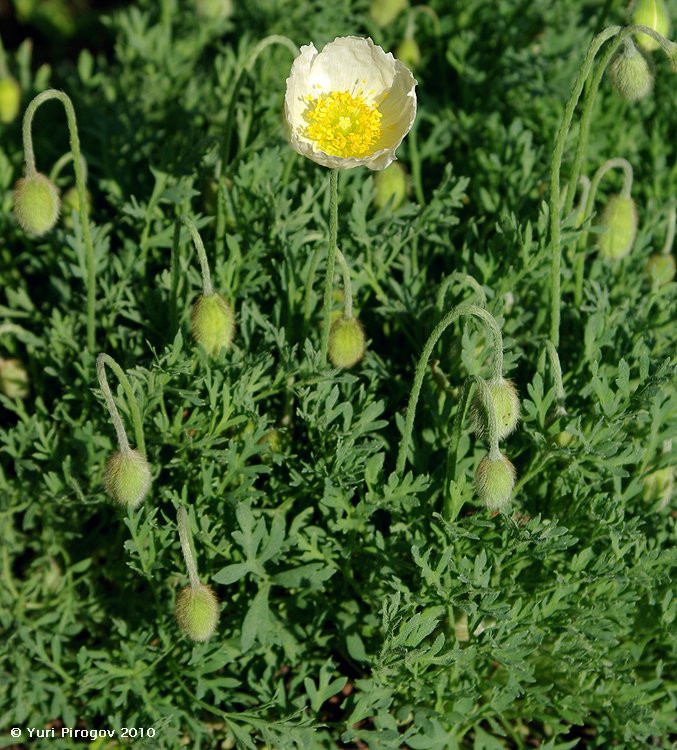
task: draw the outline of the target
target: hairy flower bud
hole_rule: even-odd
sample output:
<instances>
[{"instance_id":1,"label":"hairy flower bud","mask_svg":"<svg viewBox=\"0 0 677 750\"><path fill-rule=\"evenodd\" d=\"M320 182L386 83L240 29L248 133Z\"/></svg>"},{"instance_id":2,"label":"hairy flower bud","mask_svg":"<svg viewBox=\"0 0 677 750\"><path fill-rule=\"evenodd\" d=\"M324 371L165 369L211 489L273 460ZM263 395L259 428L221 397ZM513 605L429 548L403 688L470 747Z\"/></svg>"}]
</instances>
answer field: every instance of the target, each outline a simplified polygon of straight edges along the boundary
<instances>
[{"instance_id":1,"label":"hairy flower bud","mask_svg":"<svg viewBox=\"0 0 677 750\"><path fill-rule=\"evenodd\" d=\"M632 10L631 20L632 24L643 25L653 29L664 37L668 37L669 27L669 16L667 7L664 0L637 0ZM636 35L636 41L645 51L654 51L659 47L659 43L652 37L644 33L638 32Z\"/></svg>"},{"instance_id":2,"label":"hairy flower bud","mask_svg":"<svg viewBox=\"0 0 677 750\"><path fill-rule=\"evenodd\" d=\"M15 79L9 76L0 77L0 123L8 124L14 121L19 113L21 101L21 91L19 85Z\"/></svg>"},{"instance_id":3,"label":"hairy flower bud","mask_svg":"<svg viewBox=\"0 0 677 750\"><path fill-rule=\"evenodd\" d=\"M487 384L491 397L491 401L495 413L499 440L504 438L514 431L517 425L520 414L520 403L516 388L510 379L491 379ZM484 401L478 388L475 394L470 412L473 429L478 436L484 435L488 429L489 421Z\"/></svg>"},{"instance_id":4,"label":"hairy flower bud","mask_svg":"<svg viewBox=\"0 0 677 750\"><path fill-rule=\"evenodd\" d=\"M31 176L22 178L17 182L14 191L14 211L18 222L25 232L37 236L43 235L51 230L56 223L60 210L60 200L57 188L46 176L40 173L36 173Z\"/></svg>"},{"instance_id":5,"label":"hairy flower bud","mask_svg":"<svg viewBox=\"0 0 677 750\"><path fill-rule=\"evenodd\" d=\"M653 89L653 75L645 58L632 43L626 43L623 50L618 54L609 67L609 74L613 86L620 95L628 101L634 102L646 97Z\"/></svg>"},{"instance_id":6,"label":"hairy flower bud","mask_svg":"<svg viewBox=\"0 0 677 750\"><path fill-rule=\"evenodd\" d=\"M108 494L116 501L122 505L134 508L140 504L147 494L151 486L152 478L149 464L146 458L135 449L127 449L112 454L108 460L104 477L104 486Z\"/></svg>"},{"instance_id":7,"label":"hairy flower bud","mask_svg":"<svg viewBox=\"0 0 677 750\"><path fill-rule=\"evenodd\" d=\"M180 628L191 639L198 642L205 642L212 636L216 628L219 616L218 598L210 587L199 582L196 587L188 586L180 590L176 598L175 615Z\"/></svg>"},{"instance_id":8,"label":"hairy flower bud","mask_svg":"<svg viewBox=\"0 0 677 750\"><path fill-rule=\"evenodd\" d=\"M414 38L405 38L398 46L395 53L395 57L403 62L405 65L411 69L415 69L420 65L421 59L421 54L419 46Z\"/></svg>"},{"instance_id":9,"label":"hairy flower bud","mask_svg":"<svg viewBox=\"0 0 677 750\"><path fill-rule=\"evenodd\" d=\"M355 318L347 318L343 315L334 321L330 328L328 348L329 359L335 367L344 368L351 368L360 361L364 355L366 342L363 328L360 322Z\"/></svg>"},{"instance_id":10,"label":"hairy flower bud","mask_svg":"<svg viewBox=\"0 0 677 750\"><path fill-rule=\"evenodd\" d=\"M602 213L598 224L604 231L598 237L597 242L599 251L603 257L612 260L618 260L628 255L632 248L637 231L638 221L637 210L633 199L619 194L610 198Z\"/></svg>"},{"instance_id":11,"label":"hairy flower bud","mask_svg":"<svg viewBox=\"0 0 677 750\"><path fill-rule=\"evenodd\" d=\"M645 265L645 271L650 278L655 279L660 288L674 280L676 271L676 265L674 256L670 254L655 254L650 256Z\"/></svg>"},{"instance_id":12,"label":"hairy flower bud","mask_svg":"<svg viewBox=\"0 0 677 750\"><path fill-rule=\"evenodd\" d=\"M0 360L0 391L10 399L23 399L27 397L28 393L29 376L24 366L20 360L16 359Z\"/></svg>"},{"instance_id":13,"label":"hairy flower bud","mask_svg":"<svg viewBox=\"0 0 677 750\"><path fill-rule=\"evenodd\" d=\"M497 458L493 458L489 455L484 457L478 465L475 476L476 489L480 499L490 511L502 511L507 507L513 491L515 482L515 468L508 458L501 453Z\"/></svg>"},{"instance_id":14,"label":"hairy flower bud","mask_svg":"<svg viewBox=\"0 0 677 750\"><path fill-rule=\"evenodd\" d=\"M408 0L372 0L370 7L370 14L375 23L382 28L388 26L393 22L406 6Z\"/></svg>"},{"instance_id":15,"label":"hairy flower bud","mask_svg":"<svg viewBox=\"0 0 677 750\"><path fill-rule=\"evenodd\" d=\"M395 209L399 207L403 202L406 196L407 188L407 178L405 168L398 162L394 162L385 169L377 174L375 178L375 204L379 209L383 209L390 204L390 208Z\"/></svg>"},{"instance_id":16,"label":"hairy flower bud","mask_svg":"<svg viewBox=\"0 0 677 750\"><path fill-rule=\"evenodd\" d=\"M233 311L230 305L221 295L215 293L207 296L201 296L194 305L192 313L192 332L196 341L203 346L209 355L216 356L222 348L229 349L233 341L235 330L235 320Z\"/></svg>"}]
</instances>

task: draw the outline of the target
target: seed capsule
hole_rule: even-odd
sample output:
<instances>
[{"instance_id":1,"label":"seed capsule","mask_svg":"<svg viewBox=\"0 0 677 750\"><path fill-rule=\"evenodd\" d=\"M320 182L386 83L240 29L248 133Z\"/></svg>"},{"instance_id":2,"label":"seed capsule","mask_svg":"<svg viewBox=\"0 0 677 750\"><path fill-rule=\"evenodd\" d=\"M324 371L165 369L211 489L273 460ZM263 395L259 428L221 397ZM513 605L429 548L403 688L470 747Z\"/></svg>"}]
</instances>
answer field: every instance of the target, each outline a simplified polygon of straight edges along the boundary
<instances>
[{"instance_id":1,"label":"seed capsule","mask_svg":"<svg viewBox=\"0 0 677 750\"><path fill-rule=\"evenodd\" d=\"M21 91L19 85L15 79L9 76L4 76L0 78L0 123L8 124L14 121L19 113L21 101Z\"/></svg>"},{"instance_id":2,"label":"seed capsule","mask_svg":"<svg viewBox=\"0 0 677 750\"><path fill-rule=\"evenodd\" d=\"M152 478L150 467L146 458L135 449L127 449L112 454L108 460L104 477L104 486L108 494L116 501L122 505L134 508L140 504L147 494L151 486Z\"/></svg>"},{"instance_id":3,"label":"seed capsule","mask_svg":"<svg viewBox=\"0 0 677 750\"><path fill-rule=\"evenodd\" d=\"M222 348L229 349L233 341L235 330L235 322L233 310L229 304L221 295L215 293L208 296L201 296L193 307L192 318L192 332L196 341L203 346L210 356L216 356Z\"/></svg>"},{"instance_id":4,"label":"seed capsule","mask_svg":"<svg viewBox=\"0 0 677 750\"><path fill-rule=\"evenodd\" d=\"M520 414L520 403L516 388L510 380L499 378L487 382L496 419L499 441L514 431L517 425ZM489 422L484 401L479 390L475 394L470 412L470 416L474 431L479 436L483 436L488 429Z\"/></svg>"},{"instance_id":5,"label":"seed capsule","mask_svg":"<svg viewBox=\"0 0 677 750\"><path fill-rule=\"evenodd\" d=\"M205 642L214 634L219 617L219 610L218 599L210 587L199 582L196 587L188 586L180 590L176 598L175 615L180 628L191 639L198 642Z\"/></svg>"},{"instance_id":6,"label":"seed capsule","mask_svg":"<svg viewBox=\"0 0 677 750\"><path fill-rule=\"evenodd\" d=\"M516 472L514 466L506 456L500 453L498 458L493 458L489 455L483 458L477 468L475 476L476 489L480 499L490 511L501 511L505 509L509 502L514 488Z\"/></svg>"},{"instance_id":7,"label":"seed capsule","mask_svg":"<svg viewBox=\"0 0 677 750\"><path fill-rule=\"evenodd\" d=\"M664 37L668 37L669 27L669 16L667 6L663 0L637 0L634 6L632 14L632 24L643 25L653 29ZM652 37L646 34L640 32L636 34L636 41L645 51L654 51L659 47L659 43Z\"/></svg>"},{"instance_id":8,"label":"seed capsule","mask_svg":"<svg viewBox=\"0 0 677 750\"><path fill-rule=\"evenodd\" d=\"M344 368L351 368L360 361L364 355L366 342L363 328L360 322L355 318L347 318L343 315L332 323L330 330L328 349L329 359L335 367Z\"/></svg>"},{"instance_id":9,"label":"seed capsule","mask_svg":"<svg viewBox=\"0 0 677 750\"><path fill-rule=\"evenodd\" d=\"M613 86L622 97L628 101L633 102L640 100L652 92L653 84L653 76L646 60L633 43L624 44L624 49L613 61L609 67L609 74Z\"/></svg>"},{"instance_id":10,"label":"seed capsule","mask_svg":"<svg viewBox=\"0 0 677 750\"><path fill-rule=\"evenodd\" d=\"M605 230L598 238L598 247L601 255L612 260L618 260L628 255L632 248L636 235L638 223L637 209L632 198L623 196L619 194L610 198L600 218L599 226Z\"/></svg>"},{"instance_id":11,"label":"seed capsule","mask_svg":"<svg viewBox=\"0 0 677 750\"><path fill-rule=\"evenodd\" d=\"M14 191L14 210L17 220L24 231L31 235L38 236L44 235L52 229L56 223L60 212L60 200L57 188L46 176L40 173L36 173L29 177L21 178L16 184Z\"/></svg>"}]
</instances>

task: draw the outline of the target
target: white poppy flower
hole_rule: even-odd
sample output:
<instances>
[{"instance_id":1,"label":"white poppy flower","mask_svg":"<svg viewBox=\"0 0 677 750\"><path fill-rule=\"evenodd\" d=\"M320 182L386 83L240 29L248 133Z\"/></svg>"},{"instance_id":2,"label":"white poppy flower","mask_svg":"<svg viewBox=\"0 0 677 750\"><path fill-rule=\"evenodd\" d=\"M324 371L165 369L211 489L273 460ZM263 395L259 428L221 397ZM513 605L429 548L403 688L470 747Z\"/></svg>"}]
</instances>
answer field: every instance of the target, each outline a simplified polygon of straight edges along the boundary
<instances>
[{"instance_id":1,"label":"white poppy flower","mask_svg":"<svg viewBox=\"0 0 677 750\"><path fill-rule=\"evenodd\" d=\"M405 65L368 39L342 36L327 44L319 54L313 44L303 46L294 62L288 79L285 100L285 113L291 129L291 145L299 153L326 167L346 169L364 165L373 170L382 170L395 160L395 151L411 128L416 114L416 81Z\"/></svg>"}]
</instances>

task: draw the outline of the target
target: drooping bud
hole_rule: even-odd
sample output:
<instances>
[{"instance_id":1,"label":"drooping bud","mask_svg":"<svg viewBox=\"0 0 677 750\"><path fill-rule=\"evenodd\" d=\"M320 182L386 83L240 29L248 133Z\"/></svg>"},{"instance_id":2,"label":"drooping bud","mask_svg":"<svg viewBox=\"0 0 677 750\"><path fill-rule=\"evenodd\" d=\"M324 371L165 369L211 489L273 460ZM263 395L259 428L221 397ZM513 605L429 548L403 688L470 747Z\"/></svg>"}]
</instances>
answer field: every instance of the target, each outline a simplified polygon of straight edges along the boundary
<instances>
[{"instance_id":1,"label":"drooping bud","mask_svg":"<svg viewBox=\"0 0 677 750\"><path fill-rule=\"evenodd\" d=\"M0 391L10 399L23 399L27 397L29 390L29 376L24 366L20 360L16 359L11 359L5 360L0 358Z\"/></svg>"},{"instance_id":2,"label":"drooping bud","mask_svg":"<svg viewBox=\"0 0 677 750\"><path fill-rule=\"evenodd\" d=\"M516 428L520 414L520 403L516 388L510 379L491 379L487 384L491 397L491 401L495 413L499 441L509 435ZM473 429L478 436L484 435L488 429L489 421L484 401L479 390L475 394L470 412Z\"/></svg>"},{"instance_id":3,"label":"drooping bud","mask_svg":"<svg viewBox=\"0 0 677 750\"><path fill-rule=\"evenodd\" d=\"M0 77L0 123L8 124L14 121L19 113L21 101L21 92L20 87L16 80L9 76Z\"/></svg>"},{"instance_id":4,"label":"drooping bud","mask_svg":"<svg viewBox=\"0 0 677 750\"><path fill-rule=\"evenodd\" d=\"M382 28L390 25L407 5L407 0L372 0L370 7L370 14L375 23Z\"/></svg>"},{"instance_id":5,"label":"drooping bud","mask_svg":"<svg viewBox=\"0 0 677 750\"><path fill-rule=\"evenodd\" d=\"M24 231L35 236L40 236L50 231L56 223L60 210L60 202L58 189L44 174L36 173L31 176L22 178L17 182L14 191L14 210L17 220Z\"/></svg>"},{"instance_id":6,"label":"drooping bud","mask_svg":"<svg viewBox=\"0 0 677 750\"><path fill-rule=\"evenodd\" d=\"M383 170L378 172L375 177L375 204L379 209L383 209L390 204L391 209L396 209L402 204L405 199L407 190L407 176L404 167L398 162L394 162Z\"/></svg>"},{"instance_id":7,"label":"drooping bud","mask_svg":"<svg viewBox=\"0 0 677 750\"><path fill-rule=\"evenodd\" d=\"M362 324L355 318L347 318L342 314L331 326L329 335L328 350L329 359L335 367L344 368L351 368L360 361L365 353L366 340Z\"/></svg>"},{"instance_id":8,"label":"drooping bud","mask_svg":"<svg viewBox=\"0 0 677 750\"><path fill-rule=\"evenodd\" d=\"M235 330L235 320L233 310L227 301L219 294L214 293L207 296L201 296L193 306L191 328L195 340L202 345L210 356L216 356L222 348L229 349L233 341Z\"/></svg>"},{"instance_id":9,"label":"drooping bud","mask_svg":"<svg viewBox=\"0 0 677 750\"><path fill-rule=\"evenodd\" d=\"M598 224L604 231L598 237L597 243L600 254L604 257L611 260L618 260L628 255L632 248L637 231L638 219L636 206L632 198L619 194L610 198L602 213Z\"/></svg>"},{"instance_id":10,"label":"drooping bud","mask_svg":"<svg viewBox=\"0 0 677 750\"><path fill-rule=\"evenodd\" d=\"M476 489L480 499L490 511L502 511L507 507L513 492L515 481L515 468L508 458L500 453L497 458L493 458L489 455L484 457L478 465L475 476Z\"/></svg>"},{"instance_id":11,"label":"drooping bud","mask_svg":"<svg viewBox=\"0 0 677 750\"><path fill-rule=\"evenodd\" d=\"M146 458L136 450L127 448L111 455L107 463L104 478L104 486L108 494L116 501L122 505L134 508L140 504L147 494L151 486L152 478L150 467Z\"/></svg>"},{"instance_id":12,"label":"drooping bud","mask_svg":"<svg viewBox=\"0 0 677 750\"><path fill-rule=\"evenodd\" d=\"M620 95L628 101L634 102L646 97L653 89L653 75L646 60L631 41L626 40L622 51L618 54L609 67L609 74L613 86Z\"/></svg>"},{"instance_id":13,"label":"drooping bud","mask_svg":"<svg viewBox=\"0 0 677 750\"><path fill-rule=\"evenodd\" d=\"M176 598L175 615L180 628L191 639L198 642L205 642L214 634L219 616L219 608L218 599L210 587L199 582L195 587L188 586L180 590Z\"/></svg>"},{"instance_id":14,"label":"drooping bud","mask_svg":"<svg viewBox=\"0 0 677 750\"><path fill-rule=\"evenodd\" d=\"M395 57L404 63L409 69L415 69L420 65L421 59L421 54L419 46L414 38L405 38L398 46L395 53Z\"/></svg>"},{"instance_id":15,"label":"drooping bud","mask_svg":"<svg viewBox=\"0 0 677 750\"><path fill-rule=\"evenodd\" d=\"M214 21L224 20L230 17L233 13L234 8L233 4L233 0L196 0L196 8L197 14L203 18Z\"/></svg>"},{"instance_id":16,"label":"drooping bud","mask_svg":"<svg viewBox=\"0 0 677 750\"><path fill-rule=\"evenodd\" d=\"M655 254L650 256L645 265L645 271L651 279L655 279L658 286L661 287L671 282L675 277L676 269L676 265L674 256L670 254Z\"/></svg>"},{"instance_id":17,"label":"drooping bud","mask_svg":"<svg viewBox=\"0 0 677 750\"><path fill-rule=\"evenodd\" d=\"M632 24L643 25L653 29L664 37L668 36L669 28L670 27L668 10L664 0L637 0L633 8L631 19ZM638 32L636 35L636 41L643 49L649 52L655 50L659 47L659 43L652 37L644 33Z\"/></svg>"},{"instance_id":18,"label":"drooping bud","mask_svg":"<svg viewBox=\"0 0 677 750\"><path fill-rule=\"evenodd\" d=\"M63 194L62 205L65 225L71 227L73 223L72 215L80 210L80 203L78 191L76 187L71 187ZM90 191L85 188L86 208L87 215L91 212L92 198Z\"/></svg>"}]
</instances>

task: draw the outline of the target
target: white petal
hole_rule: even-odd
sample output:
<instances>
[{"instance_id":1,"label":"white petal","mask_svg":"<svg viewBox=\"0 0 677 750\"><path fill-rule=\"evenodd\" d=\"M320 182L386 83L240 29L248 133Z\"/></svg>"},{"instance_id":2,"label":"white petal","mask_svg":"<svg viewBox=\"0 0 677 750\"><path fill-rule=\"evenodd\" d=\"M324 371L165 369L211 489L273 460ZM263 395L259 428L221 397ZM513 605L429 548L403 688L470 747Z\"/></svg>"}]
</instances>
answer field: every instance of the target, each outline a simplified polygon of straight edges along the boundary
<instances>
[{"instance_id":1,"label":"white petal","mask_svg":"<svg viewBox=\"0 0 677 750\"><path fill-rule=\"evenodd\" d=\"M345 37L336 39L327 45L312 63L310 74L310 87L315 92L348 91L352 93L362 91L365 98L369 103L380 99L381 95L390 88L395 74L395 59L391 53L387 54L370 39L355 37Z\"/></svg>"},{"instance_id":2,"label":"white petal","mask_svg":"<svg viewBox=\"0 0 677 750\"><path fill-rule=\"evenodd\" d=\"M400 144L412 126L416 115L417 103L415 91L416 81L410 71L400 61L396 61L396 73L392 87L379 106L382 116L381 125L383 130L376 147L396 149Z\"/></svg>"},{"instance_id":3,"label":"white petal","mask_svg":"<svg viewBox=\"0 0 677 750\"><path fill-rule=\"evenodd\" d=\"M305 125L302 115L307 106L305 99L311 92L309 82L311 65L318 55L315 47L312 43L301 47L299 56L294 60L290 74L286 82L287 86L285 97L285 112L287 120L293 132L298 129L303 129Z\"/></svg>"}]
</instances>

